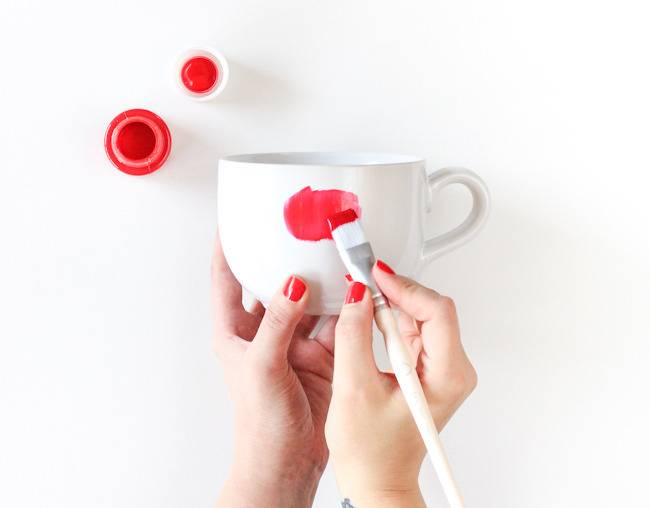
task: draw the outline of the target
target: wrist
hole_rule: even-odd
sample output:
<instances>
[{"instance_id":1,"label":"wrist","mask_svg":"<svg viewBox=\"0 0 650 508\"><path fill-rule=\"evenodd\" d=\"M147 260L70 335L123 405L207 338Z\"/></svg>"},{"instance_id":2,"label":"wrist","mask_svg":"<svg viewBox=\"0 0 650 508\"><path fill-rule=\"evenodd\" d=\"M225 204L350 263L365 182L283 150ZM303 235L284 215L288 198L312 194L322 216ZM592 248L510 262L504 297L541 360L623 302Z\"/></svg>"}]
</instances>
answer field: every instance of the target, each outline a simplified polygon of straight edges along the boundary
<instances>
[{"instance_id":1,"label":"wrist","mask_svg":"<svg viewBox=\"0 0 650 508\"><path fill-rule=\"evenodd\" d=\"M372 465L366 464L352 464L346 463L344 468L334 457L333 464L338 487L343 499L350 498L352 507L357 508L364 505L373 506L378 502L383 506L419 506L424 506L424 504L413 503L412 499L421 499L419 484L419 463L402 461L400 464L392 463L379 464L375 459ZM399 504L401 498L410 501Z\"/></svg>"},{"instance_id":2,"label":"wrist","mask_svg":"<svg viewBox=\"0 0 650 508\"><path fill-rule=\"evenodd\" d=\"M230 475L226 481L219 497L217 508L245 508L262 506L270 508L306 508L311 507L317 486L304 484L295 485L287 484L277 484L258 478L242 477L235 475Z\"/></svg>"},{"instance_id":3,"label":"wrist","mask_svg":"<svg viewBox=\"0 0 650 508\"><path fill-rule=\"evenodd\" d=\"M414 489L404 490L396 490L368 491L360 490L353 494L345 494L342 503L342 508L426 508L426 505L418 487Z\"/></svg>"},{"instance_id":4,"label":"wrist","mask_svg":"<svg viewBox=\"0 0 650 508\"><path fill-rule=\"evenodd\" d=\"M370 474L361 470L354 470L341 474L337 471L337 483L343 499L349 499L348 505L343 503L343 508L363 508L367 507L378 508L418 508L426 506L424 502L420 491L417 474L383 476L385 475Z\"/></svg>"},{"instance_id":5,"label":"wrist","mask_svg":"<svg viewBox=\"0 0 650 508\"><path fill-rule=\"evenodd\" d=\"M217 507L239 507L262 506L270 508L304 508L311 507L323 469L317 463L299 463L295 461L285 464L277 462L273 463L258 456L256 460L236 459L225 482Z\"/></svg>"}]
</instances>

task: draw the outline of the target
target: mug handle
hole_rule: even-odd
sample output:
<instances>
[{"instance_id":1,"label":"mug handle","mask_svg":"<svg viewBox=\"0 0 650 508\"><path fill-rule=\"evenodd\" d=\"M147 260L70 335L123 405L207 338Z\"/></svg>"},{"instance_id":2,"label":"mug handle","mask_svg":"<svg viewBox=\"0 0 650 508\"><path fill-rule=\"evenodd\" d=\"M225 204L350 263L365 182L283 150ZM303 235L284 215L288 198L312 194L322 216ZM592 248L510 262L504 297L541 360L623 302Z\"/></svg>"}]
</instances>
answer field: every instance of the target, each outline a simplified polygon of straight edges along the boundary
<instances>
[{"instance_id":1,"label":"mug handle","mask_svg":"<svg viewBox=\"0 0 650 508\"><path fill-rule=\"evenodd\" d=\"M447 186L453 184L462 184L470 191L473 200L472 209L462 223L450 231L425 241L422 248L421 255L422 260L425 264L460 246L473 238L484 226L489 214L490 202L490 195L487 187L481 178L475 173L467 169L447 167L439 170L427 176L428 198L426 202L426 211L430 212L430 205L434 196Z\"/></svg>"}]
</instances>

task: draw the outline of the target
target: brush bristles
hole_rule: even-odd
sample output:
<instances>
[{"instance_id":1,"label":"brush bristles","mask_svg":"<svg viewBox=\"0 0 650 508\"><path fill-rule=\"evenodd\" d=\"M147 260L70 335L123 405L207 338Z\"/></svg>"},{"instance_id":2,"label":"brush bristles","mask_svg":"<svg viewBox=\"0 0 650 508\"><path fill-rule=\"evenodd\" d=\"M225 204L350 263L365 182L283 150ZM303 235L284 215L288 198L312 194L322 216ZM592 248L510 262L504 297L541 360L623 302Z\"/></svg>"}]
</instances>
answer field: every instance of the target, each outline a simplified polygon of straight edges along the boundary
<instances>
[{"instance_id":1,"label":"brush bristles","mask_svg":"<svg viewBox=\"0 0 650 508\"><path fill-rule=\"evenodd\" d=\"M339 248L343 250L346 250L356 246L367 242L365 234L360 221L358 219L351 222L340 225L332 231L332 236Z\"/></svg>"},{"instance_id":2,"label":"brush bristles","mask_svg":"<svg viewBox=\"0 0 650 508\"><path fill-rule=\"evenodd\" d=\"M329 217L328 217L327 221L331 231L344 224L352 222L358 219L358 216L354 209L347 209L337 213Z\"/></svg>"}]
</instances>

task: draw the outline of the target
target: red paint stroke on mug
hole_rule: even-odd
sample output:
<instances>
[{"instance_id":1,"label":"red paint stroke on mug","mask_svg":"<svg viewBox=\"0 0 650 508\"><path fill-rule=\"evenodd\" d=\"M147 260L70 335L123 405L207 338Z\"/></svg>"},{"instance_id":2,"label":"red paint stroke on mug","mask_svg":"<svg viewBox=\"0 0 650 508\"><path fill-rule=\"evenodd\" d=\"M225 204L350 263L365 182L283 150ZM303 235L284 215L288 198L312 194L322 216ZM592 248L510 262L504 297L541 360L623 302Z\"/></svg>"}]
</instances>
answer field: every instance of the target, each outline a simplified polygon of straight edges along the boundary
<instances>
[{"instance_id":1,"label":"red paint stroke on mug","mask_svg":"<svg viewBox=\"0 0 650 508\"><path fill-rule=\"evenodd\" d=\"M332 238L328 220L330 216L347 209L354 210L360 217L361 211L356 194L338 189L320 190L313 190L309 185L289 198L286 202L284 208L284 218L287 229L296 239L308 241L317 241Z\"/></svg>"}]
</instances>

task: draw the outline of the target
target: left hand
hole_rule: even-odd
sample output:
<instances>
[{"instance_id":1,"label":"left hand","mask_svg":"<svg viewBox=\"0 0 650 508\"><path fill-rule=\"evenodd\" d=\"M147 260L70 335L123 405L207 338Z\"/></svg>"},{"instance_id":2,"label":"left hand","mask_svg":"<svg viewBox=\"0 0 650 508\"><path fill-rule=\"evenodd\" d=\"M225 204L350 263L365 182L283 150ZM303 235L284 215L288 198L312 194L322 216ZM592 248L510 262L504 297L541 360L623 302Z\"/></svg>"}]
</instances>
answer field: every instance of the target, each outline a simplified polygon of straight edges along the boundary
<instances>
[{"instance_id":1,"label":"left hand","mask_svg":"<svg viewBox=\"0 0 650 508\"><path fill-rule=\"evenodd\" d=\"M242 507L257 506L286 508L311 506L318 483L328 459L328 451L324 435L324 426L332 392L334 319L327 323L314 340L307 337L317 322L318 316L303 316L309 296L309 288L300 278L292 276L287 279L284 289L277 292L266 310L257 301L249 313L242 306L242 289L227 264L218 240L212 266L212 283L215 325L214 348L220 360L235 407L236 434L234 462L218 503L219 507Z\"/></svg>"}]
</instances>

